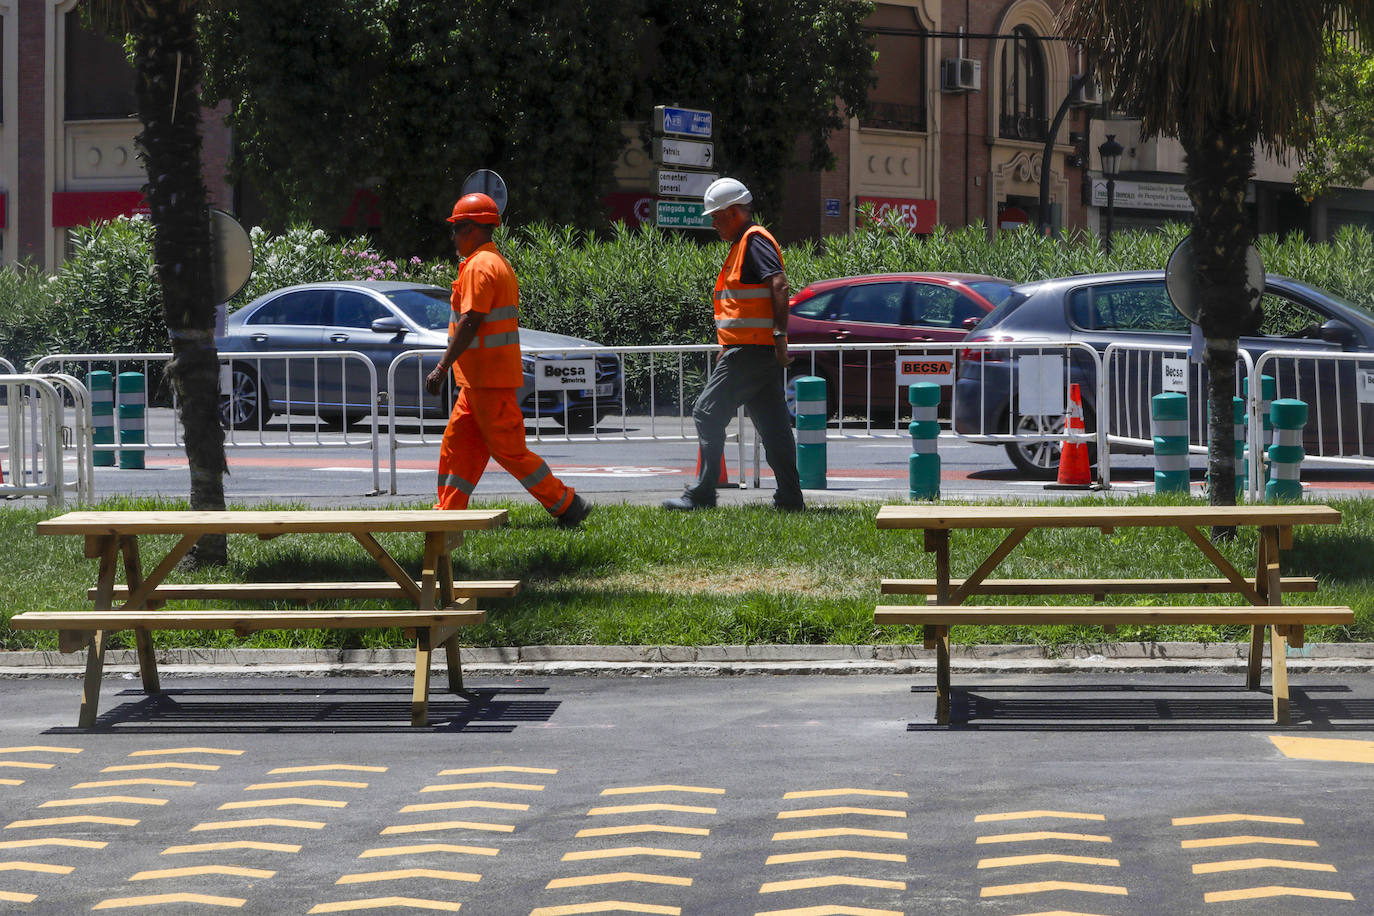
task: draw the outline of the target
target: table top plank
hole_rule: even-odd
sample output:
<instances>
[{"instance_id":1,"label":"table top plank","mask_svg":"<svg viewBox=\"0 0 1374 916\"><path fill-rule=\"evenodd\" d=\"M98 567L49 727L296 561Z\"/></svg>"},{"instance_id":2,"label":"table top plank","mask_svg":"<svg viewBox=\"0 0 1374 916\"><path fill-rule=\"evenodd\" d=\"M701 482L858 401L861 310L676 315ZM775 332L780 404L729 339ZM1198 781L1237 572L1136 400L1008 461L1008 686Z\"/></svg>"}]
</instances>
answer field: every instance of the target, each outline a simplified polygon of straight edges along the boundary
<instances>
[{"instance_id":1,"label":"table top plank","mask_svg":"<svg viewBox=\"0 0 1374 916\"><path fill-rule=\"evenodd\" d=\"M1161 625L1179 623L1221 625L1284 624L1349 624L1353 622L1353 612L1350 607L1289 605L1285 606L1146 606L1108 607L1092 605L1082 606L992 606L880 605L875 608L875 622L881 624L970 625L1040 625L1056 623Z\"/></svg>"},{"instance_id":2,"label":"table top plank","mask_svg":"<svg viewBox=\"0 0 1374 916\"><path fill-rule=\"evenodd\" d=\"M1033 505L999 506L887 505L880 508L876 521L878 529L960 529L1026 527L1048 528L1089 527L1160 527L1230 525L1278 526L1316 524L1340 524L1341 513L1332 507L1314 504L1286 504L1280 505L1205 506L1041 506Z\"/></svg>"},{"instance_id":3,"label":"table top plank","mask_svg":"<svg viewBox=\"0 0 1374 916\"><path fill-rule=\"evenodd\" d=\"M121 630L139 628L158 630L236 629L244 632L271 629L320 628L339 629L390 627L461 626L485 622L485 611L478 609L434 610L376 610L280 611L230 610L180 611L171 614L153 611L35 611L18 613L9 620L13 629L40 629Z\"/></svg>"},{"instance_id":4,"label":"table top plank","mask_svg":"<svg viewBox=\"0 0 1374 916\"><path fill-rule=\"evenodd\" d=\"M36 524L38 534L116 535L212 533L273 535L295 533L456 532L491 529L507 524L507 510L338 510L162 510L74 511Z\"/></svg>"}]
</instances>

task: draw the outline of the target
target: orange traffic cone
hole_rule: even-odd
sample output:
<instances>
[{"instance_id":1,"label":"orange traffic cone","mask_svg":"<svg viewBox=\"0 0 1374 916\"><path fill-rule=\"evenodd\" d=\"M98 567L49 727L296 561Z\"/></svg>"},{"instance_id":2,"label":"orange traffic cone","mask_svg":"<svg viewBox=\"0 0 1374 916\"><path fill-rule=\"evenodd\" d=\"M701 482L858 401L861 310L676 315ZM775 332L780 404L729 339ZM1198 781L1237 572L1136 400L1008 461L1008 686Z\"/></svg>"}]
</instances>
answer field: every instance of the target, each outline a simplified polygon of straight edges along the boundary
<instances>
[{"instance_id":1,"label":"orange traffic cone","mask_svg":"<svg viewBox=\"0 0 1374 916\"><path fill-rule=\"evenodd\" d=\"M1057 487L1091 487L1090 466L1087 443L1080 441L1074 442L1062 441L1057 480ZM1070 433L1085 432L1080 387L1078 383L1070 383L1070 404L1066 419L1066 431Z\"/></svg>"},{"instance_id":2,"label":"orange traffic cone","mask_svg":"<svg viewBox=\"0 0 1374 916\"><path fill-rule=\"evenodd\" d=\"M721 467L717 486L729 486L728 469L727 464L722 454ZM695 474L699 478L702 464L702 455L699 447Z\"/></svg>"}]
</instances>

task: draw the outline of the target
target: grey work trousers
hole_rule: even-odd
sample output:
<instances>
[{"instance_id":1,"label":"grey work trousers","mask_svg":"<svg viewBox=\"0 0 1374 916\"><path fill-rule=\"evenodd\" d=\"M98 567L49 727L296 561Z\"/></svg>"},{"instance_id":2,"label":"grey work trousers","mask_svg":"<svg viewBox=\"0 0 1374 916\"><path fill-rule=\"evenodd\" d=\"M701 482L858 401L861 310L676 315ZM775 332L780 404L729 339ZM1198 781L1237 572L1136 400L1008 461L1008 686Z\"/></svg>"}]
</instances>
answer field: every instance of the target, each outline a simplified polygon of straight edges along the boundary
<instances>
[{"instance_id":1,"label":"grey work trousers","mask_svg":"<svg viewBox=\"0 0 1374 916\"><path fill-rule=\"evenodd\" d=\"M718 360L693 410L701 455L699 477L685 493L696 503L708 505L715 503L715 491L720 477L727 426L742 404L756 428L776 480L775 505L788 508L799 508L803 505L791 419L786 406L781 371L772 346L745 345L726 348Z\"/></svg>"}]
</instances>

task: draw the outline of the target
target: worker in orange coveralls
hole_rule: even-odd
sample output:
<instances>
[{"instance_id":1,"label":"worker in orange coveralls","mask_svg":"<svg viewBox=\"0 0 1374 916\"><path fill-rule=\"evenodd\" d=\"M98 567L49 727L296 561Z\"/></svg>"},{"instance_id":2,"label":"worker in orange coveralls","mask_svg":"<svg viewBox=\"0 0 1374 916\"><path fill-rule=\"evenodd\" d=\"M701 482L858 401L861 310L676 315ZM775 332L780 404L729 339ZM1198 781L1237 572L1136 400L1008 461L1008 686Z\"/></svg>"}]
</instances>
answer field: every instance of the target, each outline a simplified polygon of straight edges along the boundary
<instances>
[{"instance_id":1,"label":"worker in orange coveralls","mask_svg":"<svg viewBox=\"0 0 1374 916\"><path fill-rule=\"evenodd\" d=\"M498 207L490 196L474 192L458 199L448 220L458 255L464 259L452 288L449 342L437 367L427 375L425 386L429 394L438 394L451 365L459 393L440 447L437 509L464 509L491 456L514 477L567 529L579 526L593 506L552 474L546 462L527 448L523 416L515 396L523 382L518 327L519 287L514 271L492 242L493 231L501 223Z\"/></svg>"}]
</instances>

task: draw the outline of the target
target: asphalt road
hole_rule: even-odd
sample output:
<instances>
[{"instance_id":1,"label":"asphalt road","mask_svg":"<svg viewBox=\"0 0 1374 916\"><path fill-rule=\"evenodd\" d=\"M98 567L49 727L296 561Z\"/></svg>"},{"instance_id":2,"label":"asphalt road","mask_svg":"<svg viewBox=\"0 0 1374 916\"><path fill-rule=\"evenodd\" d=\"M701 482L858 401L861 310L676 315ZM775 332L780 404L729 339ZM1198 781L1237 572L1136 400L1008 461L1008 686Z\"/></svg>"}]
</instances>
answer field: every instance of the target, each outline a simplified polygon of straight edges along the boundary
<instances>
[{"instance_id":1,"label":"asphalt road","mask_svg":"<svg viewBox=\"0 0 1374 916\"><path fill-rule=\"evenodd\" d=\"M6 681L7 713L0 728L0 913L63 914L92 911L316 913L379 909L549 916L578 913L751 914L1348 914L1374 912L1374 864L1368 799L1374 786L1374 680L1367 673L1295 677L1297 725L1280 731L1267 723L1269 696L1245 691L1230 675L1079 675L1035 677L981 676L955 694L967 724L952 729L932 726L933 696L927 676L675 678L473 678L480 703L437 695L431 728L408 727L408 685L393 679L190 678L166 682L167 695L150 701L132 681L108 683L99 728L73 730L80 681L38 678Z\"/></svg>"}]
</instances>

